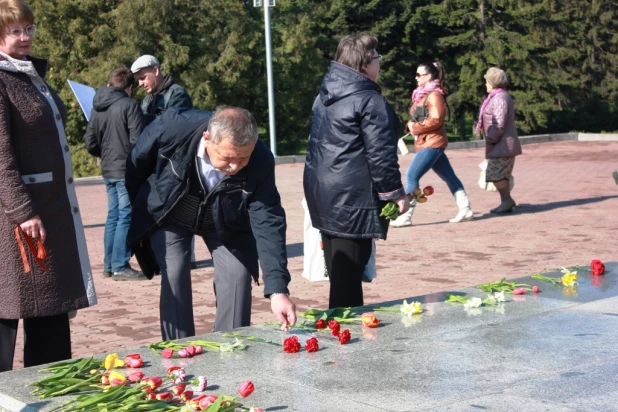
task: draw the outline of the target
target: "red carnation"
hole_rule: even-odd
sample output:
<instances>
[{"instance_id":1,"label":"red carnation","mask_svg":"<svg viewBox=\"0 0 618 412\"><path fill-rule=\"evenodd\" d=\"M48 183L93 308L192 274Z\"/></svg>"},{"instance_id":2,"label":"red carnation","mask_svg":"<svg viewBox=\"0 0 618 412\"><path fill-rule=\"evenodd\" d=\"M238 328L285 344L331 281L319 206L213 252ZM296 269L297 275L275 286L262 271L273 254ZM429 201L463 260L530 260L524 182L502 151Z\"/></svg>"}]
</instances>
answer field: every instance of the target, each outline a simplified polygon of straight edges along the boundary
<instances>
[{"instance_id":1,"label":"red carnation","mask_svg":"<svg viewBox=\"0 0 618 412\"><path fill-rule=\"evenodd\" d=\"M296 353L300 351L301 346L298 340L298 336L292 336L284 340L284 351L288 353Z\"/></svg>"},{"instance_id":2,"label":"red carnation","mask_svg":"<svg viewBox=\"0 0 618 412\"><path fill-rule=\"evenodd\" d=\"M331 331L331 335L334 336L338 336L340 331L340 325L336 320L332 320L328 322L328 325Z\"/></svg>"},{"instance_id":3,"label":"red carnation","mask_svg":"<svg viewBox=\"0 0 618 412\"><path fill-rule=\"evenodd\" d=\"M591 265L591 269L592 275L598 276L599 275L603 275L605 271L605 267L603 263L599 260L594 259L596 260L592 260Z\"/></svg>"},{"instance_id":4,"label":"red carnation","mask_svg":"<svg viewBox=\"0 0 618 412\"><path fill-rule=\"evenodd\" d=\"M315 327L317 329L325 329L326 327L326 321L323 319L321 319L316 322Z\"/></svg>"},{"instance_id":5,"label":"red carnation","mask_svg":"<svg viewBox=\"0 0 618 412\"><path fill-rule=\"evenodd\" d=\"M309 339L308 339L305 344L305 350L308 352L317 352L319 348L318 342L317 338L313 337Z\"/></svg>"},{"instance_id":6,"label":"red carnation","mask_svg":"<svg viewBox=\"0 0 618 412\"><path fill-rule=\"evenodd\" d=\"M349 342L351 338L350 330L346 329L339 334L339 340L340 344L345 344Z\"/></svg>"}]
</instances>

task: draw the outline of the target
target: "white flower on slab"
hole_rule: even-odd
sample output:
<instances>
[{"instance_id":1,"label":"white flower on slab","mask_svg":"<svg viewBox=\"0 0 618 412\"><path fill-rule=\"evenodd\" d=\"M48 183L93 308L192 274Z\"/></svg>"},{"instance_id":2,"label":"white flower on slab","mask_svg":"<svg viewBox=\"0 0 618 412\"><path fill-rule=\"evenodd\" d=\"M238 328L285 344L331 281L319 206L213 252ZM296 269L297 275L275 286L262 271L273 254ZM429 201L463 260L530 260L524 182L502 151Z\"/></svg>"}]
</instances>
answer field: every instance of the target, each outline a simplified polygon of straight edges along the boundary
<instances>
[{"instance_id":1,"label":"white flower on slab","mask_svg":"<svg viewBox=\"0 0 618 412\"><path fill-rule=\"evenodd\" d=\"M464 304L464 308L479 308L482 304L482 299L477 297L475 297L470 299L465 303Z\"/></svg>"}]
</instances>

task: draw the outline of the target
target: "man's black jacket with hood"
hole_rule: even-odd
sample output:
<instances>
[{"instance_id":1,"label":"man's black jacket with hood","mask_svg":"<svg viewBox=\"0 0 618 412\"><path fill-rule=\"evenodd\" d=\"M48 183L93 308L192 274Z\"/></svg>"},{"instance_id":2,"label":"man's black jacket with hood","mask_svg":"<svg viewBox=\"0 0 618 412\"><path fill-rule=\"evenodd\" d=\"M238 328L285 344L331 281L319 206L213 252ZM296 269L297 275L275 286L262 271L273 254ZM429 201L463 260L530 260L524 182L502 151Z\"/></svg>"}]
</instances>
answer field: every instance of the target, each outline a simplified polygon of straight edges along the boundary
<instances>
[{"instance_id":1,"label":"man's black jacket with hood","mask_svg":"<svg viewBox=\"0 0 618 412\"><path fill-rule=\"evenodd\" d=\"M113 179L124 179L125 175L126 160L132 148L145 125L142 113L138 102L128 96L124 89L116 87L99 87L96 92L93 104L93 108L84 138L86 150L93 156L101 157L102 174L104 178Z\"/></svg>"}]
</instances>

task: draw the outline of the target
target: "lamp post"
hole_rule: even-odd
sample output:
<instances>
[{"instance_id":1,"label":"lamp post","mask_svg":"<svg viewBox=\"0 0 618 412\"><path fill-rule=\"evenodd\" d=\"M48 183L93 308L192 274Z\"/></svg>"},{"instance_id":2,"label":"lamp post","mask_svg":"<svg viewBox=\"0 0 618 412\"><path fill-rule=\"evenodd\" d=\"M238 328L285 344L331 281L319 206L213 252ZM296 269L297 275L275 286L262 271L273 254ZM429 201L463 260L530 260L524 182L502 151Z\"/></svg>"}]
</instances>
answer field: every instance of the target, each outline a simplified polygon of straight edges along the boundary
<instances>
[{"instance_id":1,"label":"lamp post","mask_svg":"<svg viewBox=\"0 0 618 412\"><path fill-rule=\"evenodd\" d=\"M270 8L275 6L275 0L254 0L254 7L264 7L264 13L265 37L266 55L267 77L268 100L269 120L270 144L271 151L274 156L277 156L276 149L275 109L272 63L271 36L270 23Z\"/></svg>"}]
</instances>

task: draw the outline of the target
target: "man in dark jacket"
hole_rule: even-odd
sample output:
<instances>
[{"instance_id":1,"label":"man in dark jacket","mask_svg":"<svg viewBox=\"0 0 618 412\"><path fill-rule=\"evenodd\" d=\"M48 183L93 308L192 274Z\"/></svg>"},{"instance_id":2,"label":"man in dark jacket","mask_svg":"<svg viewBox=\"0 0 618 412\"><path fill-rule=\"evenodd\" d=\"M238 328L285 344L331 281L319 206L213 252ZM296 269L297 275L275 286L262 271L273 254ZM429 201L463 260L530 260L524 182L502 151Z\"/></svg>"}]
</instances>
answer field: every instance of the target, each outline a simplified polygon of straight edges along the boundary
<instances>
[{"instance_id":1,"label":"man in dark jacket","mask_svg":"<svg viewBox=\"0 0 618 412\"><path fill-rule=\"evenodd\" d=\"M131 69L139 83L139 86L144 88L148 93L141 103L141 107L146 119L146 124L150 123L165 110L170 107L183 108L193 108L191 97L183 87L175 83L170 75L163 75L160 68L160 63L154 56L148 55L143 55L132 64Z\"/></svg>"},{"instance_id":2,"label":"man in dark jacket","mask_svg":"<svg viewBox=\"0 0 618 412\"><path fill-rule=\"evenodd\" d=\"M108 197L108 212L104 235L104 277L112 277L116 280L145 280L146 278L142 273L131 268L129 262L132 253L125 245L131 217L130 205L124 179L127 159L131 149L144 127L143 117L138 103L131 98L134 76L128 68L124 67L115 70L111 73L108 86L98 88L95 95L91 117L84 137L86 149L94 156L101 157L101 166Z\"/></svg>"},{"instance_id":3,"label":"man in dark jacket","mask_svg":"<svg viewBox=\"0 0 618 412\"><path fill-rule=\"evenodd\" d=\"M153 120L169 107L184 108L193 108L192 101L186 90L172 79L170 75L165 75L161 72L160 63L156 57L149 55L140 56L132 65L131 69L139 82L139 86L144 88L148 94L141 102L141 107L145 117L146 125L150 124ZM194 249L194 241L192 241L191 248L191 269L197 268Z\"/></svg>"},{"instance_id":4,"label":"man in dark jacket","mask_svg":"<svg viewBox=\"0 0 618 412\"><path fill-rule=\"evenodd\" d=\"M285 244L286 218L275 183L273 155L258 138L256 121L249 112L240 108L228 107L219 109L213 114L208 111L168 109L145 129L132 151L127 164L126 182L133 210L133 217L128 238L129 245L137 245L148 237L162 275L160 319L163 340L185 338L195 334L189 264L191 239L195 233L203 238L212 256L215 270L214 284L216 299L215 332L250 325L251 305L251 278L258 281L258 256L264 279L264 296L271 298L271 309L284 328L292 326L296 320L295 307L288 297L289 276Z\"/></svg>"}]
</instances>

